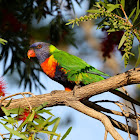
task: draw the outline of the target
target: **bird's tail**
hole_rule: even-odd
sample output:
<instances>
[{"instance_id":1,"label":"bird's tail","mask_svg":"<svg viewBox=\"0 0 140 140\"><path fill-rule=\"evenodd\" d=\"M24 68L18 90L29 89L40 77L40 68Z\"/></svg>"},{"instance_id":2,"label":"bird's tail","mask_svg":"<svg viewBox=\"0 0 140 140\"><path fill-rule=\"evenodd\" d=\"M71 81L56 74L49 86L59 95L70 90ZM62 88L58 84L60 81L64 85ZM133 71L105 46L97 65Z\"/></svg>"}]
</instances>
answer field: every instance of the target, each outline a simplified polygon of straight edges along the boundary
<instances>
[{"instance_id":1,"label":"bird's tail","mask_svg":"<svg viewBox=\"0 0 140 140\"><path fill-rule=\"evenodd\" d=\"M116 89L114 90L110 90L110 92L120 97L121 97L126 100L131 102L132 103L136 104L136 105L140 106L140 102L134 99L120 91Z\"/></svg>"}]
</instances>

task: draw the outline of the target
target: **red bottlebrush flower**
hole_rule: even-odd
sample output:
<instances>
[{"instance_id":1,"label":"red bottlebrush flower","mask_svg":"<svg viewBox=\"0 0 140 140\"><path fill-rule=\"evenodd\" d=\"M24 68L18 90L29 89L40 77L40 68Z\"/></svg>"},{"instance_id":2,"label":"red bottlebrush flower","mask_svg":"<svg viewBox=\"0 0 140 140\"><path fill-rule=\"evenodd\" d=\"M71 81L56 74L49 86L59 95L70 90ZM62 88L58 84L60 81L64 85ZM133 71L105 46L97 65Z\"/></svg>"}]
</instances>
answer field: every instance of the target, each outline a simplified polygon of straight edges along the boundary
<instances>
[{"instance_id":1,"label":"red bottlebrush flower","mask_svg":"<svg viewBox=\"0 0 140 140\"><path fill-rule=\"evenodd\" d=\"M102 42L101 45L101 50L103 53L103 57L108 57L109 58L112 56L110 55L114 50L115 52L115 49L119 44L121 38L122 38L124 31L115 31L117 32L113 32L109 34L106 32L106 36ZM107 29L101 29L104 31L109 30Z\"/></svg>"},{"instance_id":2,"label":"red bottlebrush flower","mask_svg":"<svg viewBox=\"0 0 140 140\"><path fill-rule=\"evenodd\" d=\"M20 22L18 20L14 14L10 12L6 9L2 9L0 12L1 12L3 16L2 19L2 27L1 28L5 31L7 31L18 32L22 30L22 31L26 31L27 27L26 26L28 25L24 24L23 24Z\"/></svg>"},{"instance_id":3,"label":"red bottlebrush flower","mask_svg":"<svg viewBox=\"0 0 140 140\"><path fill-rule=\"evenodd\" d=\"M0 96L5 96L6 92L5 94L6 84L2 78L0 78Z\"/></svg>"},{"instance_id":4,"label":"red bottlebrush flower","mask_svg":"<svg viewBox=\"0 0 140 140\"><path fill-rule=\"evenodd\" d=\"M22 120L24 122L30 113L30 110L28 109L24 109L22 113L19 115L18 116L16 119L18 120ZM38 118L38 116L39 115L35 114L34 118Z\"/></svg>"}]
</instances>

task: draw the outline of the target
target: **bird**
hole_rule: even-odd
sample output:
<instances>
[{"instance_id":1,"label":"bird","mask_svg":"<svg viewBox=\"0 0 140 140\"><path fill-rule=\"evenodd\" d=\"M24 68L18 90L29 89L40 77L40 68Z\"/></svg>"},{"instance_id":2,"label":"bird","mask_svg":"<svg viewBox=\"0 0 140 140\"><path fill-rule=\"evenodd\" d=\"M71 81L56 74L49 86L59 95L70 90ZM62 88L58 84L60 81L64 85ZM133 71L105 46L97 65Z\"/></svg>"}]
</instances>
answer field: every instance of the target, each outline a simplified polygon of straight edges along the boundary
<instances>
[{"instance_id":1,"label":"bird","mask_svg":"<svg viewBox=\"0 0 140 140\"><path fill-rule=\"evenodd\" d=\"M76 85L84 86L89 84L92 83L100 81L106 79L106 77L110 77L111 76L101 71L90 65L80 58L74 55L68 53L64 51L57 49L54 45L44 42L36 42L31 45L30 45L27 55L29 59L32 57L37 57L37 58L42 69L47 76L53 80L63 85L64 86L66 91L72 91ZM117 95L135 104L140 106L140 102L139 102L127 95L117 89L109 91L116 95Z\"/></svg>"}]
</instances>

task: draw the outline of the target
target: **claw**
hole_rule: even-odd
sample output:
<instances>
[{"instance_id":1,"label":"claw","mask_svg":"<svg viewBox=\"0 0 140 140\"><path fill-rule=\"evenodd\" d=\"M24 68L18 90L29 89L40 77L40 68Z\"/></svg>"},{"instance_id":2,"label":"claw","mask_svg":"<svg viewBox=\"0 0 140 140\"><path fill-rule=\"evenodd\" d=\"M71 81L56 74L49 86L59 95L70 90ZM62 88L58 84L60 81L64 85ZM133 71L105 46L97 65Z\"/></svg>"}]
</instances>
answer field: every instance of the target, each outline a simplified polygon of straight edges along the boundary
<instances>
[{"instance_id":1,"label":"claw","mask_svg":"<svg viewBox=\"0 0 140 140\"><path fill-rule=\"evenodd\" d=\"M73 89L73 95L75 95L75 91L81 87L81 85L75 85Z\"/></svg>"}]
</instances>

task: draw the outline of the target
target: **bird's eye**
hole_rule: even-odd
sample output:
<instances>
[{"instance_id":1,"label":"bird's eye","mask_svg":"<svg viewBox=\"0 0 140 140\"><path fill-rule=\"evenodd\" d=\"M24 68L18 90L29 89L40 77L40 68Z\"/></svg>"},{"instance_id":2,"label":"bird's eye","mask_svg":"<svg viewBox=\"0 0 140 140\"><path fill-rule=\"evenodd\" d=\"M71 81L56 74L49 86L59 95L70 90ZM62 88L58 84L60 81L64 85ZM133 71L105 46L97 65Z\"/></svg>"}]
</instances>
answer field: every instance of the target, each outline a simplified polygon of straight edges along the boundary
<instances>
[{"instance_id":1,"label":"bird's eye","mask_svg":"<svg viewBox=\"0 0 140 140\"><path fill-rule=\"evenodd\" d=\"M42 45L38 45L37 47L38 49L42 48Z\"/></svg>"}]
</instances>

